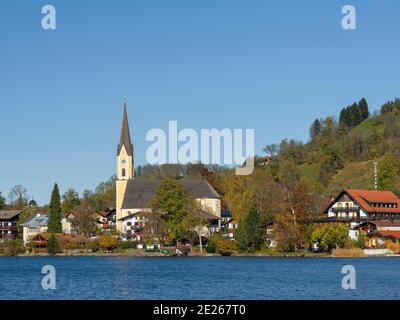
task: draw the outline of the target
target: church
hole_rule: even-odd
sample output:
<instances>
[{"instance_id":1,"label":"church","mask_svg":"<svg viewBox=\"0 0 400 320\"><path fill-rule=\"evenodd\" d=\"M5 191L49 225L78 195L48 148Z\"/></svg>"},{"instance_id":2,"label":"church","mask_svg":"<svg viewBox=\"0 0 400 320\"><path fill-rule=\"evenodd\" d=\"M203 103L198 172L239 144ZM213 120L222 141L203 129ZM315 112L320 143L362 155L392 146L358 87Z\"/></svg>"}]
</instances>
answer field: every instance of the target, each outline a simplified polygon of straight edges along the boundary
<instances>
[{"instance_id":1,"label":"church","mask_svg":"<svg viewBox=\"0 0 400 320\"><path fill-rule=\"evenodd\" d=\"M135 179L134 160L134 148L131 139L127 113L126 100L124 100L124 106L122 124L120 139L117 149L117 170L116 193L116 224L117 232L121 234L124 240L135 239L135 234L146 222L146 213L151 212L151 200L154 196L161 181ZM218 231L220 227L221 209L221 198L211 185L205 180L182 179L181 182L188 194L194 197L199 204L202 210L201 212L214 226L211 232Z\"/></svg>"}]
</instances>

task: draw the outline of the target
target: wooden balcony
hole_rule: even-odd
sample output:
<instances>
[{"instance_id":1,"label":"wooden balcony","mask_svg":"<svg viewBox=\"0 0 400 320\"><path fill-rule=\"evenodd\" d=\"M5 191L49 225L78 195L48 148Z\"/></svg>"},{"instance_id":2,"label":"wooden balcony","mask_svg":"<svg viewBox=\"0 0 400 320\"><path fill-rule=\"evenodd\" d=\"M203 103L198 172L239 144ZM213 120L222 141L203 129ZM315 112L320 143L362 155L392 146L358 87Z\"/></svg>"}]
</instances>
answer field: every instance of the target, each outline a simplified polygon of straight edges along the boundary
<instances>
[{"instance_id":1,"label":"wooden balcony","mask_svg":"<svg viewBox=\"0 0 400 320\"><path fill-rule=\"evenodd\" d=\"M360 208L358 207L333 207L329 210L334 213L360 213Z\"/></svg>"},{"instance_id":2,"label":"wooden balcony","mask_svg":"<svg viewBox=\"0 0 400 320\"><path fill-rule=\"evenodd\" d=\"M13 230L17 230L17 227L15 226L0 226L0 231L4 230L5 231Z\"/></svg>"}]
</instances>

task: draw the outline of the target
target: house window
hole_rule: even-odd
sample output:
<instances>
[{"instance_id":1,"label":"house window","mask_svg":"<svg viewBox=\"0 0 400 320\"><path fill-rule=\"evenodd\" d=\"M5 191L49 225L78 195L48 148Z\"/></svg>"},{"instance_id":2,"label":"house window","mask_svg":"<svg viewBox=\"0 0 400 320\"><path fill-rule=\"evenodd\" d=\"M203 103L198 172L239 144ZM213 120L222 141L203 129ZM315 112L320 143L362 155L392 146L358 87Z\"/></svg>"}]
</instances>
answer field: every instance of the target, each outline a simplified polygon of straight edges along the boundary
<instances>
[{"instance_id":1,"label":"house window","mask_svg":"<svg viewBox=\"0 0 400 320\"><path fill-rule=\"evenodd\" d=\"M126 171L124 167L122 170L122 177L125 177L126 173Z\"/></svg>"}]
</instances>

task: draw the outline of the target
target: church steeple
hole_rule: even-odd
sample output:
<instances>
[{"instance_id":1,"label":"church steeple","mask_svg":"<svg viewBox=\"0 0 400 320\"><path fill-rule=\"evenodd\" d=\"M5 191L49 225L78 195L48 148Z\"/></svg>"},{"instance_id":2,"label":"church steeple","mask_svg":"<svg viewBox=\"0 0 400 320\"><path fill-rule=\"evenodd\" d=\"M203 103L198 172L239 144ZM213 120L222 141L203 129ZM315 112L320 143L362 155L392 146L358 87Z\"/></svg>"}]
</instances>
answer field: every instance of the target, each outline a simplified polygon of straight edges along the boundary
<instances>
[{"instance_id":1,"label":"church steeple","mask_svg":"<svg viewBox=\"0 0 400 320\"><path fill-rule=\"evenodd\" d=\"M134 164L133 166L134 161L133 146L131 142L127 113L126 102L126 98L124 98L124 108L120 139L117 150L117 180L129 180L133 179L134 175Z\"/></svg>"},{"instance_id":2,"label":"church steeple","mask_svg":"<svg viewBox=\"0 0 400 320\"><path fill-rule=\"evenodd\" d=\"M120 141L118 145L117 152L117 156L120 155L121 150L124 145L126 152L128 156L133 156L133 146L131 142L127 113L126 102L126 98L124 98L124 105L123 118L121 130Z\"/></svg>"}]
</instances>

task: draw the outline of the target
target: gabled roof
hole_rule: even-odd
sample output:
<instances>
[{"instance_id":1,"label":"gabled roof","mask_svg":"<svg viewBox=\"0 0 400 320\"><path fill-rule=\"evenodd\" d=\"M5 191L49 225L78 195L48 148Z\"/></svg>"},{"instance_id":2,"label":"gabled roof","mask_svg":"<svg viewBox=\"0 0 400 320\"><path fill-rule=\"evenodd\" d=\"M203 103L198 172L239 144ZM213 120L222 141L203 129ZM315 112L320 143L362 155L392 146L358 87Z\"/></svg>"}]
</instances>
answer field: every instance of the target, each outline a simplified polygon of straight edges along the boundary
<instances>
[{"instance_id":1,"label":"gabled roof","mask_svg":"<svg viewBox=\"0 0 400 320\"><path fill-rule=\"evenodd\" d=\"M48 241L53 234L55 235L58 241L63 240L70 240L74 238L74 236L69 234L57 233L39 233L41 234L34 235L31 240L34 241L38 241L39 238L41 238L47 241Z\"/></svg>"},{"instance_id":2,"label":"gabled roof","mask_svg":"<svg viewBox=\"0 0 400 320\"><path fill-rule=\"evenodd\" d=\"M20 214L21 210L0 210L0 220L10 220L14 218Z\"/></svg>"},{"instance_id":3,"label":"gabled roof","mask_svg":"<svg viewBox=\"0 0 400 320\"><path fill-rule=\"evenodd\" d=\"M330 209L333 204L338 201L338 200L343 194L347 194L352 200L358 203L360 207L368 213L373 213L377 212L380 213L400 213L400 200L393 192L389 191L366 190L352 189L346 189L339 194L331 203L326 210L326 212ZM397 208L381 207L372 207L370 204L373 203L378 203L397 204Z\"/></svg>"},{"instance_id":4,"label":"gabled roof","mask_svg":"<svg viewBox=\"0 0 400 320\"><path fill-rule=\"evenodd\" d=\"M151 216L152 212L144 211L139 211L137 212L128 214L128 215L117 220L123 221L128 220L133 217L138 216L145 216L150 214Z\"/></svg>"},{"instance_id":5,"label":"gabled roof","mask_svg":"<svg viewBox=\"0 0 400 320\"><path fill-rule=\"evenodd\" d=\"M149 208L151 204L151 201L155 194L160 183L160 181L146 180L140 180L137 179L133 180L128 181L122 206L122 209L132 209ZM205 180L197 180L183 179L178 182L181 182L188 193L198 199L201 198L211 198L220 199L220 197L210 184Z\"/></svg>"},{"instance_id":6,"label":"gabled roof","mask_svg":"<svg viewBox=\"0 0 400 320\"><path fill-rule=\"evenodd\" d=\"M27 219L21 226L30 228L45 227L48 225L49 216L44 214L40 214L36 215L35 213L35 215Z\"/></svg>"},{"instance_id":7,"label":"gabled roof","mask_svg":"<svg viewBox=\"0 0 400 320\"><path fill-rule=\"evenodd\" d=\"M386 230L384 231L378 231L374 232L374 236L375 235L381 236L385 238L389 238L400 239L400 231L396 231Z\"/></svg>"},{"instance_id":8,"label":"gabled roof","mask_svg":"<svg viewBox=\"0 0 400 320\"><path fill-rule=\"evenodd\" d=\"M124 146L126 151L129 156L133 156L133 146L131 142L127 112L126 105L126 101L124 101L124 108L122 125L121 130L120 141L118 145L117 151L117 155L119 155L123 146Z\"/></svg>"},{"instance_id":9,"label":"gabled roof","mask_svg":"<svg viewBox=\"0 0 400 320\"><path fill-rule=\"evenodd\" d=\"M94 212L96 213L105 218L106 218L115 214L116 212L116 210L114 209L107 209L103 211L98 211Z\"/></svg>"},{"instance_id":10,"label":"gabled roof","mask_svg":"<svg viewBox=\"0 0 400 320\"><path fill-rule=\"evenodd\" d=\"M202 210L197 210L197 214L203 219L206 220L219 220L221 219L217 216L209 212Z\"/></svg>"}]
</instances>

